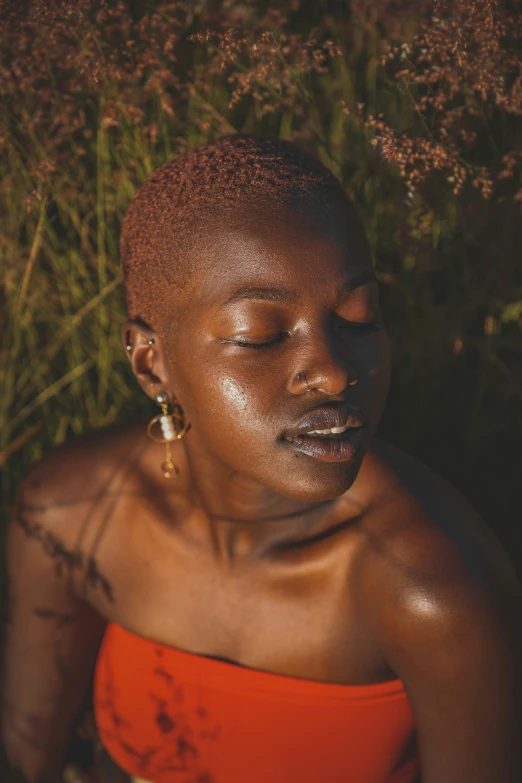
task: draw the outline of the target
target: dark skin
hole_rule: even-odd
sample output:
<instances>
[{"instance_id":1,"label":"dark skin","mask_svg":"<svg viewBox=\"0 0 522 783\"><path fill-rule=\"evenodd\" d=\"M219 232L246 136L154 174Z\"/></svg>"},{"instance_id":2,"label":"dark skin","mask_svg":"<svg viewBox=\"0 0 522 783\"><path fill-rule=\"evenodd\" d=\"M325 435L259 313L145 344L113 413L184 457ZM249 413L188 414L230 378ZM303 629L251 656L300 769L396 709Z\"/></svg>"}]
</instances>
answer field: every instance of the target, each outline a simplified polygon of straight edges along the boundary
<instances>
[{"instance_id":1,"label":"dark skin","mask_svg":"<svg viewBox=\"0 0 522 783\"><path fill-rule=\"evenodd\" d=\"M191 259L195 266L182 292L173 292L173 319L156 331L134 320L123 324L122 339L141 389L152 398L161 390L178 400L192 428L172 449L179 476L167 481L160 470L166 448L147 439L145 424L106 429L53 450L20 484L9 532L10 613L7 625L2 700L2 738L11 763L26 782L57 783L73 721L90 678L106 620L117 622L138 634L178 648L278 674L340 684L368 684L399 678L404 682L416 721L423 783L520 783L520 588L506 556L481 519L453 488L410 456L374 437L389 387L390 359L368 248L361 230L337 205L327 214L249 212L203 236ZM364 414L366 425L361 447L349 461L321 461L292 448L283 435L310 412L347 406ZM263 348L247 347L236 342L267 343Z\"/></svg>"}]
</instances>

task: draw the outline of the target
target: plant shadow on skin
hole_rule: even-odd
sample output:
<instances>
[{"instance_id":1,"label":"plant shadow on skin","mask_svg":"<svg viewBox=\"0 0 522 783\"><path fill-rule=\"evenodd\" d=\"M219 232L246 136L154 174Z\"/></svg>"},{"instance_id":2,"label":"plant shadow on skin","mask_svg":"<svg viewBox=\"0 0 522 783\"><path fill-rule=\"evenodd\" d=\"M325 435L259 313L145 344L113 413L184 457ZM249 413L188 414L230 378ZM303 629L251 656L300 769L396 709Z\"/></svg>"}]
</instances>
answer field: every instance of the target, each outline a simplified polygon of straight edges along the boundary
<instances>
[{"instance_id":1,"label":"plant shadow on skin","mask_svg":"<svg viewBox=\"0 0 522 783\"><path fill-rule=\"evenodd\" d=\"M99 588L109 602L114 604L115 598L111 582L100 572L95 552L99 546L116 507L122 495L126 494L125 480L134 472L144 447L140 437L138 444L139 453L135 453L136 447L121 459L120 463L115 465L100 488L90 497L44 504L28 503L24 497L23 489L14 510L14 520L27 537L39 541L46 554L53 560L56 576L71 577L74 570L82 574L84 590ZM46 527L44 515L53 509L77 506L81 502L87 503L88 507L84 515L84 522L80 525L76 543L71 547L67 547L60 536ZM101 502L110 497L111 501L99 522L99 526L89 552L84 550L83 541L94 514ZM29 490L38 490L40 485L39 479L29 484ZM118 476L120 480L119 487L115 489L110 487ZM44 609L41 617L46 618Z\"/></svg>"},{"instance_id":2,"label":"plant shadow on skin","mask_svg":"<svg viewBox=\"0 0 522 783\"><path fill-rule=\"evenodd\" d=\"M22 501L15 519L27 536L40 542L47 555L54 561L54 565L57 576L62 576L65 570L70 576L75 569L82 572L85 585L95 589L99 587L110 602L114 602L113 592L110 583L100 572L95 557L86 554L80 549L67 549L59 537L49 531L38 521L30 521L28 515L33 514L44 513L50 508L45 506L24 505ZM40 608L35 608L34 613L43 619L55 619L60 626L69 621L67 617L62 617L51 611Z\"/></svg>"},{"instance_id":3,"label":"plant shadow on skin","mask_svg":"<svg viewBox=\"0 0 522 783\"><path fill-rule=\"evenodd\" d=\"M82 598L89 592L99 592L108 605L116 606L116 597L110 579L105 576L100 568L96 552L112 519L113 512L122 496L128 493L128 477L133 474L144 447L142 436L138 440L138 454L135 446L110 470L104 483L94 492L78 497L50 502L36 502L41 485L40 479L29 477L25 485L21 485L12 515L13 531L34 542L52 562L55 578L72 588L73 576ZM75 683L75 664L70 659L67 643L74 625L90 624L93 613L88 603L80 600L75 611L63 612L39 602L26 610L43 623L55 625L52 637L46 637L52 664L52 675L68 689ZM54 743L62 745L61 739L52 738L52 728L43 724L44 716L22 712L12 692L6 687L1 695L3 718L11 736L38 753L43 751L53 753ZM8 648L11 632L20 638L20 629L15 628L14 611L24 586L12 583L17 580L16 571L8 581L8 598L3 626L2 650ZM57 534L49 520L70 508L75 515L86 507L85 518L76 529L78 533L75 544L66 544L63 537ZM0 780L10 783L25 783L27 779L16 759L9 758L4 748L0 748ZM94 519L97 527L88 550L83 541ZM96 510L104 500L109 502L104 515L95 515ZM104 627L101 618L93 624L93 628ZM48 777L42 773L41 783L48 783ZM89 708L88 700L81 709Z\"/></svg>"}]
</instances>

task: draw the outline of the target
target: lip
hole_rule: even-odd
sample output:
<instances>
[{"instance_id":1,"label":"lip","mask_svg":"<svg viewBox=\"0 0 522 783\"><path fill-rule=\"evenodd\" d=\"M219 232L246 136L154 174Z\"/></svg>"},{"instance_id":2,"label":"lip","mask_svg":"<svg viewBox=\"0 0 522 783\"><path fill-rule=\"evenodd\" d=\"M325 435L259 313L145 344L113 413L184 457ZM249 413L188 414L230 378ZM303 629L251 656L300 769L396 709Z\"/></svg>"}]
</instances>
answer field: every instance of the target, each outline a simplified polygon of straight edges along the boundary
<instances>
[{"instance_id":1,"label":"lip","mask_svg":"<svg viewBox=\"0 0 522 783\"><path fill-rule=\"evenodd\" d=\"M341 407L317 409L308 413L295 428L289 429L283 433L283 438L287 440L294 438L314 430L323 430L346 426L350 428L363 428L367 423L366 418L362 412L346 406ZM318 440L325 440L319 437Z\"/></svg>"},{"instance_id":2,"label":"lip","mask_svg":"<svg viewBox=\"0 0 522 783\"><path fill-rule=\"evenodd\" d=\"M364 438L366 430L365 426L352 427L337 437L307 437L303 435L285 436L284 441L287 445L306 455L322 462L335 463L349 462L355 457Z\"/></svg>"}]
</instances>

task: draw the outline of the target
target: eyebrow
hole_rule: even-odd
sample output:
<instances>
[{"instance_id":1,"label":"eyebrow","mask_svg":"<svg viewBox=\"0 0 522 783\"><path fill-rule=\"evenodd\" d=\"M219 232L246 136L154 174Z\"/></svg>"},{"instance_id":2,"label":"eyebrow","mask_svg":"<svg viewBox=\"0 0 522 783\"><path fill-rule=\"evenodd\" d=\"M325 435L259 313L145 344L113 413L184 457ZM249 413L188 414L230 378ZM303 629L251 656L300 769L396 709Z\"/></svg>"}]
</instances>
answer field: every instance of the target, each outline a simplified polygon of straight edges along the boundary
<instances>
[{"instance_id":1,"label":"eyebrow","mask_svg":"<svg viewBox=\"0 0 522 783\"><path fill-rule=\"evenodd\" d=\"M298 300L298 295L296 291L287 288L267 287L242 287L234 292L220 307L224 307L235 301L246 299L259 300L286 303L292 303ZM356 289L371 282L378 283L374 270L367 269L342 285L338 293L338 301L340 301Z\"/></svg>"}]
</instances>

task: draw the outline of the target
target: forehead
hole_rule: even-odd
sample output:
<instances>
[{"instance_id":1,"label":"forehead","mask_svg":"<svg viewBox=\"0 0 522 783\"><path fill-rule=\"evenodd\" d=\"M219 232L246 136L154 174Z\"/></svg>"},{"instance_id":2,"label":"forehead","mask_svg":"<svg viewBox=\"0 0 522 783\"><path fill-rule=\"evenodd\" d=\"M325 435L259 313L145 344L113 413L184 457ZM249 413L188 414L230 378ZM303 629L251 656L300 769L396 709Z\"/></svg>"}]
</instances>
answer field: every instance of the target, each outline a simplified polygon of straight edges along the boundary
<instances>
[{"instance_id":1,"label":"forehead","mask_svg":"<svg viewBox=\"0 0 522 783\"><path fill-rule=\"evenodd\" d=\"M190 295L200 302L215 302L232 294L237 289L248 287L282 287L295 290L299 294L329 292L364 270L374 268L363 228L356 216L348 214L337 207L325 213L277 211L264 209L244 213L206 230L191 251L193 275Z\"/></svg>"}]
</instances>

